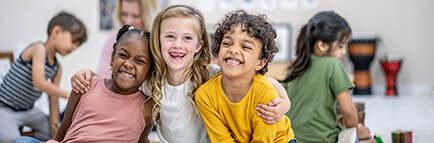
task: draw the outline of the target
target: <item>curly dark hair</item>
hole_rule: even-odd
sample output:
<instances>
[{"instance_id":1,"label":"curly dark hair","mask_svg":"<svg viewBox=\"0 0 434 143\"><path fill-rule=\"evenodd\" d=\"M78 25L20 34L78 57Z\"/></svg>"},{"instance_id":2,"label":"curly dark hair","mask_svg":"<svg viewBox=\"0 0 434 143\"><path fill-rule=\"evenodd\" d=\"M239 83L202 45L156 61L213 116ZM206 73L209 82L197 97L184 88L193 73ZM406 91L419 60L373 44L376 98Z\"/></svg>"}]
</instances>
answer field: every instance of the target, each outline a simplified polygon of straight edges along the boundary
<instances>
[{"instance_id":1,"label":"curly dark hair","mask_svg":"<svg viewBox=\"0 0 434 143\"><path fill-rule=\"evenodd\" d=\"M235 25L242 24L243 30L242 28L243 33L245 30L251 36L256 38L260 40L262 44L262 49L260 59L266 59L267 61L264 67L260 70L256 72L264 75L268 70L268 65L273 59L278 50L274 39L276 38L276 33L275 29L272 24L268 22L266 14L253 15L244 10L237 10L226 14L224 19L220 20L217 25L218 27L215 32L212 45L212 53L214 57L217 57L220 50L221 43L223 39L224 34L230 31Z\"/></svg>"}]
</instances>

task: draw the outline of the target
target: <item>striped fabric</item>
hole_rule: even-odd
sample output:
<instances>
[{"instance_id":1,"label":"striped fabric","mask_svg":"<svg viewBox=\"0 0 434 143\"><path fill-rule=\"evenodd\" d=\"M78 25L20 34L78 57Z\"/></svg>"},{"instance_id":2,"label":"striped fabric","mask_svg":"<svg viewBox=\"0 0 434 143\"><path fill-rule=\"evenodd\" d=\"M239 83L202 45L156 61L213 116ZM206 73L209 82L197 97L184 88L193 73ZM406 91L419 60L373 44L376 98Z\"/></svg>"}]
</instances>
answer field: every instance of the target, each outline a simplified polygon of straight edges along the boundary
<instances>
[{"instance_id":1,"label":"striped fabric","mask_svg":"<svg viewBox=\"0 0 434 143\"><path fill-rule=\"evenodd\" d=\"M23 61L21 55L12 65L9 71L3 80L0 86L0 101L14 110L18 111L23 110L27 110L31 108L36 100L42 95L42 92L35 88L32 81L32 63ZM49 65L47 57L46 56L45 69L45 79L50 79L54 77L58 71L58 65L56 58L53 66Z\"/></svg>"}]
</instances>

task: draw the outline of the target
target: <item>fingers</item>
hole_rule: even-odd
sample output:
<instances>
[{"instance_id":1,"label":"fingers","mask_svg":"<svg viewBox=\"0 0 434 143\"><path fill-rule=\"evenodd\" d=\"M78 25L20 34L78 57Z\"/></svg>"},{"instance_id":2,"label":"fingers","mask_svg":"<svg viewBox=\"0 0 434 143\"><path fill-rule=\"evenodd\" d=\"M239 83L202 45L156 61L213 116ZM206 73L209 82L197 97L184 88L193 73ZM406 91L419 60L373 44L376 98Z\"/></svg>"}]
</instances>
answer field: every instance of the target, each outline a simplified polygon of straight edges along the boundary
<instances>
[{"instance_id":1,"label":"fingers","mask_svg":"<svg viewBox=\"0 0 434 143\"><path fill-rule=\"evenodd\" d=\"M82 69L71 77L71 84L73 92L78 93L84 93L88 91L90 87L89 86L91 78L91 73L89 69Z\"/></svg>"},{"instance_id":2,"label":"fingers","mask_svg":"<svg viewBox=\"0 0 434 143\"><path fill-rule=\"evenodd\" d=\"M267 104L270 106L276 106L276 105L281 103L282 101L283 103L283 99L279 97L273 99Z\"/></svg>"},{"instance_id":3,"label":"fingers","mask_svg":"<svg viewBox=\"0 0 434 143\"><path fill-rule=\"evenodd\" d=\"M88 71L84 73L86 74L84 76L86 81L84 82L89 85L90 83L91 77L91 73L92 72Z\"/></svg>"},{"instance_id":4,"label":"fingers","mask_svg":"<svg viewBox=\"0 0 434 143\"><path fill-rule=\"evenodd\" d=\"M370 133L371 135L369 128L365 127L363 124L359 123L357 126L357 134L359 137L360 138L369 138L371 137Z\"/></svg>"},{"instance_id":5,"label":"fingers","mask_svg":"<svg viewBox=\"0 0 434 143\"><path fill-rule=\"evenodd\" d=\"M77 93L83 93L87 92L89 88L88 85L89 84L85 84L78 79L79 78L75 78L71 80L71 83L73 91Z\"/></svg>"},{"instance_id":6,"label":"fingers","mask_svg":"<svg viewBox=\"0 0 434 143\"><path fill-rule=\"evenodd\" d=\"M258 106L256 108L257 112L258 110L257 116L263 118L264 122L268 124L272 124L278 122L282 116L279 116L277 113L278 107L276 106L269 106L262 104L258 104Z\"/></svg>"}]
</instances>

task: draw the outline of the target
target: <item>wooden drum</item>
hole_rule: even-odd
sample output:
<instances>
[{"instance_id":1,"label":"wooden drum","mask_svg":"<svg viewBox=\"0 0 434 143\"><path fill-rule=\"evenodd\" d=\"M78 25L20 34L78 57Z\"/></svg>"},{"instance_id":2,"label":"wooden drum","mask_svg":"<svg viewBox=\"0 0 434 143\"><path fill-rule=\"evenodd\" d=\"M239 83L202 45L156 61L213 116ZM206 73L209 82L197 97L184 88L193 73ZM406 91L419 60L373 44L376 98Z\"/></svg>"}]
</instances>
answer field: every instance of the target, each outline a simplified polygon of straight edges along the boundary
<instances>
[{"instance_id":1,"label":"wooden drum","mask_svg":"<svg viewBox=\"0 0 434 143\"><path fill-rule=\"evenodd\" d=\"M369 70L370 66L370 64L374 58L375 54L377 39L373 38L371 39L353 39L348 43L348 47L349 55L351 61L354 65L354 74L355 78L354 82L355 86L353 93L354 94L371 94L371 82Z\"/></svg>"}]
</instances>

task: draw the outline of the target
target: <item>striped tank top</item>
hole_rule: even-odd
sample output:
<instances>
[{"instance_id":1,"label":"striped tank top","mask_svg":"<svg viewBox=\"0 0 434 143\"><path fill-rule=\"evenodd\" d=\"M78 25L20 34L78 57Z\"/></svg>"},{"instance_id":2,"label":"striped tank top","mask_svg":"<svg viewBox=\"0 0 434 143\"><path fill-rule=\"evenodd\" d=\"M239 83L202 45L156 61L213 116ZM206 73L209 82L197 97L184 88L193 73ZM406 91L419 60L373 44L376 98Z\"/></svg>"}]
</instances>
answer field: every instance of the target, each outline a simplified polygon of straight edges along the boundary
<instances>
[{"instance_id":1,"label":"striped tank top","mask_svg":"<svg viewBox=\"0 0 434 143\"><path fill-rule=\"evenodd\" d=\"M27 110L32 108L34 103L42 94L42 92L35 88L32 79L32 62L27 62L22 60L21 55L12 65L10 69L3 80L0 86L0 102L7 106L16 111ZM58 70L58 64L56 58L53 66L49 66L48 58L46 55L45 62L45 79L51 79L57 74Z\"/></svg>"}]
</instances>

